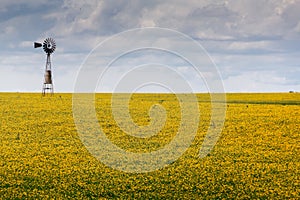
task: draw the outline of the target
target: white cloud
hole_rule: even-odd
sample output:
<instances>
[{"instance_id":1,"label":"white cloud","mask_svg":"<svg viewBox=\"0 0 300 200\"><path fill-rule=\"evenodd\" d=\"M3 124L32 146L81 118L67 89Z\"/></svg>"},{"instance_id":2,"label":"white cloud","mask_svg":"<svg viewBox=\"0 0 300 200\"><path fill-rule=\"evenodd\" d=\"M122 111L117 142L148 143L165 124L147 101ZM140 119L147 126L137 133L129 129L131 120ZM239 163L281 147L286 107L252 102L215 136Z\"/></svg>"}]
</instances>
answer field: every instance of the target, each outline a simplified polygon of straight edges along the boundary
<instances>
[{"instance_id":1,"label":"white cloud","mask_svg":"<svg viewBox=\"0 0 300 200\"><path fill-rule=\"evenodd\" d=\"M287 92L291 90L298 91L300 91L300 84L296 85L292 84L287 84L287 80L286 78L279 75L275 72L265 71L261 71L257 72L246 72L236 76L232 76L227 79L224 80L224 84L225 88L226 91L237 92L246 92L244 91L253 92L271 92L282 91Z\"/></svg>"},{"instance_id":2,"label":"white cloud","mask_svg":"<svg viewBox=\"0 0 300 200\"><path fill-rule=\"evenodd\" d=\"M270 71L268 79L274 81L256 86L252 86L261 82L251 78L244 83L250 87L242 87L251 90L255 89L260 90L270 89L286 90L286 87L298 87L295 76L300 76L299 67L299 55L300 49L298 44L300 39L300 1L294 0L253 0L237 1L233 0L221 1L192 0L188 1L177 0L159 1L137 1L133 0L125 1L106 1L90 0L78 1L74 0L50 1L20 0L22 1L2 0L0 11L0 28L4 31L0 32L0 41L2 45L1 52L9 52L0 57L0 68L6 68L7 77L13 77L14 72L22 77L23 70L30 72L35 70L34 65L44 65L44 56L32 48L32 42L37 41L41 42L47 37L55 37L57 44L57 49L52 59L58 65L56 70L60 85L66 80L65 90L70 89L74 74L71 66L75 66L76 71L83 60L86 54L99 43L109 36L133 28L155 26L173 29L180 31L200 41L216 62L232 90L239 85L240 80L248 73L254 76L254 72L266 74ZM279 87L275 82L285 82L285 86ZM165 41L159 40L160 45L164 43L166 48L170 47ZM106 55L113 54L113 48L106 51ZM284 76L281 72L288 68L289 71ZM297 68L291 73L291 67ZM18 87L12 83L11 88ZM131 38L133 44L136 38ZM186 48L182 42L182 49Z\"/></svg>"},{"instance_id":3,"label":"white cloud","mask_svg":"<svg viewBox=\"0 0 300 200\"><path fill-rule=\"evenodd\" d=\"M270 47L272 43L269 41L260 41L242 42L237 41L229 44L228 49L231 50L263 50L273 50Z\"/></svg>"}]
</instances>

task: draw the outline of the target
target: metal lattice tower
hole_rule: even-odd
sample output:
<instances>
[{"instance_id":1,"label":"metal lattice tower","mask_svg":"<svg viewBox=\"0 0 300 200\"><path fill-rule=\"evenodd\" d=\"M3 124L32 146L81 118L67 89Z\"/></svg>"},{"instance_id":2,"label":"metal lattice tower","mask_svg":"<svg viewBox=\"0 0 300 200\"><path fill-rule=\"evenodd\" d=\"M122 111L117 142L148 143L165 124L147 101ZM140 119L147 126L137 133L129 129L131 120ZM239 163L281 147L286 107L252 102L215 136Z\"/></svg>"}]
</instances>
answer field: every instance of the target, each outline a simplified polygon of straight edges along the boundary
<instances>
[{"instance_id":1,"label":"metal lattice tower","mask_svg":"<svg viewBox=\"0 0 300 200\"><path fill-rule=\"evenodd\" d=\"M47 90L48 92L48 89L52 96L54 92L52 77L51 66L50 54L47 54L47 58L45 70L44 80L42 92L43 96L45 96L46 92Z\"/></svg>"}]
</instances>

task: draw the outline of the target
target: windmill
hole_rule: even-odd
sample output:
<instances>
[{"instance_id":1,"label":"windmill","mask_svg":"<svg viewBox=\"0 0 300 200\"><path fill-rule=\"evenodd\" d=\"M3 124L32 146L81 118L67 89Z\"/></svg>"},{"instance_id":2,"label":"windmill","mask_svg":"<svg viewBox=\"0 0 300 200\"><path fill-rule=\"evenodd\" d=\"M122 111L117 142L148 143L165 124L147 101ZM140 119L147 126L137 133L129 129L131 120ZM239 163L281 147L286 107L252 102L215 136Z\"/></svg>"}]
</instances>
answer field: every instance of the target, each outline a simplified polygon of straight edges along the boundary
<instances>
[{"instance_id":1,"label":"windmill","mask_svg":"<svg viewBox=\"0 0 300 200\"><path fill-rule=\"evenodd\" d=\"M52 76L51 65L50 55L55 51L56 45L54 39L50 38L48 38L44 40L43 45L42 43L34 42L34 48L44 47L43 48L44 50L47 55L47 57L45 69L44 82L43 84L42 95L45 96L47 91L48 91L52 96L54 92Z\"/></svg>"}]
</instances>

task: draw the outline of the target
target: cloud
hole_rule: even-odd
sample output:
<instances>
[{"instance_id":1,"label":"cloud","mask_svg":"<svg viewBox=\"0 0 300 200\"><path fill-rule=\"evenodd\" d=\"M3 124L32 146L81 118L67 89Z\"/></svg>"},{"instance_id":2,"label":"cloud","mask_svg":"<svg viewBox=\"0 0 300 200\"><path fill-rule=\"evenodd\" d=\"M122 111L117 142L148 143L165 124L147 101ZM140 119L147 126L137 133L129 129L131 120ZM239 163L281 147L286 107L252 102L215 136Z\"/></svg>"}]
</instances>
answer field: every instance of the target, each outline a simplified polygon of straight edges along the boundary
<instances>
[{"instance_id":1,"label":"cloud","mask_svg":"<svg viewBox=\"0 0 300 200\"><path fill-rule=\"evenodd\" d=\"M72 90L70 83L74 82L74 71L78 70L86 55L98 44L114 34L134 28L153 26L174 29L190 36L203 45L220 69L229 90L234 90L234 86L238 87L241 79L250 74L245 82L245 90L254 88L258 90L285 90L289 87L299 88L299 63L300 49L299 45L300 35L300 1L294 0L253 0L237 1L233 0L219 1L193 0L187 1L177 0L157 1L137 1L133 0L123 1L114 0L110 1L86 0L81 1L71 0L36 1L32 0L2 0L0 11L0 38L1 48L0 67L7 76L2 75L4 79L7 77L22 76L23 73L35 71L34 65L44 66L44 55L36 49L32 49L32 42L36 41L41 42L47 37L54 37L57 43L57 49L53 56L54 67L60 85L66 82L62 90ZM259 73L271 75L268 79L273 82L267 83L255 79L255 73ZM19 88L14 84L10 85L11 91ZM114 49L109 49L105 54L112 54ZM284 87L278 87L278 84L284 84ZM260 87L252 86L259 83ZM156 41L162 44L163 40ZM185 48L183 42L181 48ZM166 48L170 45L165 43ZM135 38L131 38L133 42Z\"/></svg>"},{"instance_id":2,"label":"cloud","mask_svg":"<svg viewBox=\"0 0 300 200\"><path fill-rule=\"evenodd\" d=\"M255 71L251 72L245 72L240 74L236 76L231 76L224 80L225 89L226 91L237 92L267 92L286 91L286 92L291 90L294 91L300 91L299 82L296 84L289 82L288 78L281 75L276 72L270 71Z\"/></svg>"}]
</instances>

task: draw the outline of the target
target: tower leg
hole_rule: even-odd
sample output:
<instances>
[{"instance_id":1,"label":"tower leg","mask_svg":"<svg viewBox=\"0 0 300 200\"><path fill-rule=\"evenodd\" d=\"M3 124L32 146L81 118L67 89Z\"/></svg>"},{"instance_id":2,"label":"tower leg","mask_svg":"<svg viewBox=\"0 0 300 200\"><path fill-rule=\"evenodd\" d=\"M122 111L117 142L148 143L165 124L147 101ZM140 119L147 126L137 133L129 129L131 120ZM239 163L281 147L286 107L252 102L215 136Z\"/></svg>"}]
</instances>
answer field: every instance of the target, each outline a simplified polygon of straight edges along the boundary
<instances>
[{"instance_id":1,"label":"tower leg","mask_svg":"<svg viewBox=\"0 0 300 200\"><path fill-rule=\"evenodd\" d=\"M42 96L45 96L48 92L52 97L54 94L54 90L52 82L51 84L44 83L43 86L42 92Z\"/></svg>"}]
</instances>

